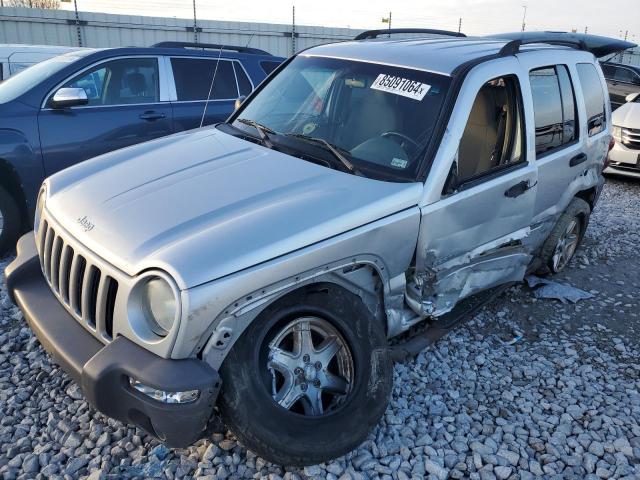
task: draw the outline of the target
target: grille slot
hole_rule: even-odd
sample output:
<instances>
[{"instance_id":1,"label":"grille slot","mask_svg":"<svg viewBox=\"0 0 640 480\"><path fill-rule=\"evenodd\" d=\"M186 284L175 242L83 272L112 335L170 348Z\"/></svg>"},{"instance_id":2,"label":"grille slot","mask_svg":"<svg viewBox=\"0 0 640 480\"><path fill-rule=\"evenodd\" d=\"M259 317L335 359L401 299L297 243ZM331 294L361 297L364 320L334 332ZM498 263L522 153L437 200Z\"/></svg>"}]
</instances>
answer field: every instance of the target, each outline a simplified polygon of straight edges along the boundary
<instances>
[{"instance_id":1,"label":"grille slot","mask_svg":"<svg viewBox=\"0 0 640 480\"><path fill-rule=\"evenodd\" d=\"M41 225L38 242L40 260L43 273L53 292L78 321L88 326L95 335L106 341L110 341L113 337L113 330L114 312L118 289L118 281L102 271L100 267L74 249L45 219Z\"/></svg>"},{"instance_id":2,"label":"grille slot","mask_svg":"<svg viewBox=\"0 0 640 480\"><path fill-rule=\"evenodd\" d=\"M622 143L629 148L633 149L640 150L640 129L622 128Z\"/></svg>"}]
</instances>

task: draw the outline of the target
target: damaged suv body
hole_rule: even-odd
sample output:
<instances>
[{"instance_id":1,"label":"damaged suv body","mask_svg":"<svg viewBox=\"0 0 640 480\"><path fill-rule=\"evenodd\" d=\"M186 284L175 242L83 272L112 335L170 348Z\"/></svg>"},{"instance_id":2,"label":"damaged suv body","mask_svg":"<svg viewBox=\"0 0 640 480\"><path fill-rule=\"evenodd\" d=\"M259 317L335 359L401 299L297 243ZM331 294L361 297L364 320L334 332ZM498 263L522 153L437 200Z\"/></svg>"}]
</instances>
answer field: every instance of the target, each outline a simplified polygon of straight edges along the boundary
<instances>
[{"instance_id":1,"label":"damaged suv body","mask_svg":"<svg viewBox=\"0 0 640 480\"><path fill-rule=\"evenodd\" d=\"M522 280L528 270L559 271L567 264L581 240L603 184L602 171L611 141L611 111L600 66L584 41L571 38L470 39L455 37L361 40L312 48L288 60L237 109L227 122L113 152L58 173L45 181L39 197L34 230L19 241L17 259L6 269L10 293L46 349L81 386L86 398L104 414L142 427L171 446L184 446L199 438L216 412L247 446L268 459L285 464L310 464L338 456L357 446L382 416L390 395L393 374L386 341L424 320L435 323L461 300L498 285Z\"/></svg>"}]
</instances>

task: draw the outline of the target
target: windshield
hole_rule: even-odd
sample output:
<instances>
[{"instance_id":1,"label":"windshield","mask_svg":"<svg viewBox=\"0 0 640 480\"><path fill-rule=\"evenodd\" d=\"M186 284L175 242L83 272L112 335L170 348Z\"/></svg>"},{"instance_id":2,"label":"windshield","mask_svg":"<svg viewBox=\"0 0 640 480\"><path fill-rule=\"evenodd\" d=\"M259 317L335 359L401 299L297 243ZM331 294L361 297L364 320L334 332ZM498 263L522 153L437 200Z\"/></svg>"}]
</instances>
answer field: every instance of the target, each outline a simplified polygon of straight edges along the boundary
<instances>
[{"instance_id":1,"label":"windshield","mask_svg":"<svg viewBox=\"0 0 640 480\"><path fill-rule=\"evenodd\" d=\"M5 103L13 100L20 96L50 76L79 59L79 51L74 53L59 56L43 61L21 71L0 84L0 103ZM88 50L85 54L89 53Z\"/></svg>"},{"instance_id":2,"label":"windshield","mask_svg":"<svg viewBox=\"0 0 640 480\"><path fill-rule=\"evenodd\" d=\"M418 70L347 60L306 56L299 56L263 88L239 114L232 126L254 135L257 131L246 120L253 121L275 133L271 138L275 143L281 135L312 138L317 146L327 142L334 147L359 170L379 178L389 177L414 179L419 164L431 139L450 81L448 77Z\"/></svg>"}]
</instances>

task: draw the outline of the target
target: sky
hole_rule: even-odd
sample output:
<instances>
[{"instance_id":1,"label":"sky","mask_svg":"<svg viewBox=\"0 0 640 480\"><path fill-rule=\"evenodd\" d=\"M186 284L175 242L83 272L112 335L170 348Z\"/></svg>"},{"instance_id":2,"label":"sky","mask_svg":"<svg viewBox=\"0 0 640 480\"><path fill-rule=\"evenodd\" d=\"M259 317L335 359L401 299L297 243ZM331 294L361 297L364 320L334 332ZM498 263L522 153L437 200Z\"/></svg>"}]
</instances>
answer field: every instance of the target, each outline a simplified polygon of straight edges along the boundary
<instances>
[{"instance_id":1,"label":"sky","mask_svg":"<svg viewBox=\"0 0 640 480\"><path fill-rule=\"evenodd\" d=\"M261 22L291 24L292 6L296 5L296 24L366 29L387 27L380 20L392 13L392 27L424 27L457 30L459 19L462 18L462 31L468 34L475 35L517 31L521 30L525 5L527 6L526 30L555 30L584 32L586 27L592 33L621 38L628 31L628 38L640 43L640 0L634 0L538 0L534 1L512 0L450 0L446 2L435 2L423 0L382 1L378 0L321 0L311 1L273 0L196 0L198 18L216 20ZM77 0L78 10L94 12L187 18L193 18L193 0ZM73 9L73 2L62 2L60 8Z\"/></svg>"}]
</instances>

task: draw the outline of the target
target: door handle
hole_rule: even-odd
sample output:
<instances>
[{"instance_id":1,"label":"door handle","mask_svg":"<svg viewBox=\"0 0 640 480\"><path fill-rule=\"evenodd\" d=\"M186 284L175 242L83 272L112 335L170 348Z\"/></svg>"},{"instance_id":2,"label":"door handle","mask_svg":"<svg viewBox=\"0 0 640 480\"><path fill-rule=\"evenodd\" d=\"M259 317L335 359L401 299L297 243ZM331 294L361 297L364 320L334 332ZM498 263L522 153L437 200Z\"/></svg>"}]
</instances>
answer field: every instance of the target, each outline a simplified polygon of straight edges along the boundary
<instances>
[{"instance_id":1,"label":"door handle","mask_svg":"<svg viewBox=\"0 0 640 480\"><path fill-rule=\"evenodd\" d=\"M570 167L573 167L580 164L585 162L588 158L586 154L585 153L581 153L570 159Z\"/></svg>"},{"instance_id":2,"label":"door handle","mask_svg":"<svg viewBox=\"0 0 640 480\"><path fill-rule=\"evenodd\" d=\"M145 112L139 116L140 119L149 121L153 121L161 119L166 118L166 115L162 113L158 112L150 111L146 111L148 112Z\"/></svg>"},{"instance_id":3,"label":"door handle","mask_svg":"<svg viewBox=\"0 0 640 480\"><path fill-rule=\"evenodd\" d=\"M504 195L509 198L515 198L523 194L537 184L537 182L532 185L529 181L524 181L524 180L514 185L505 191Z\"/></svg>"}]
</instances>

